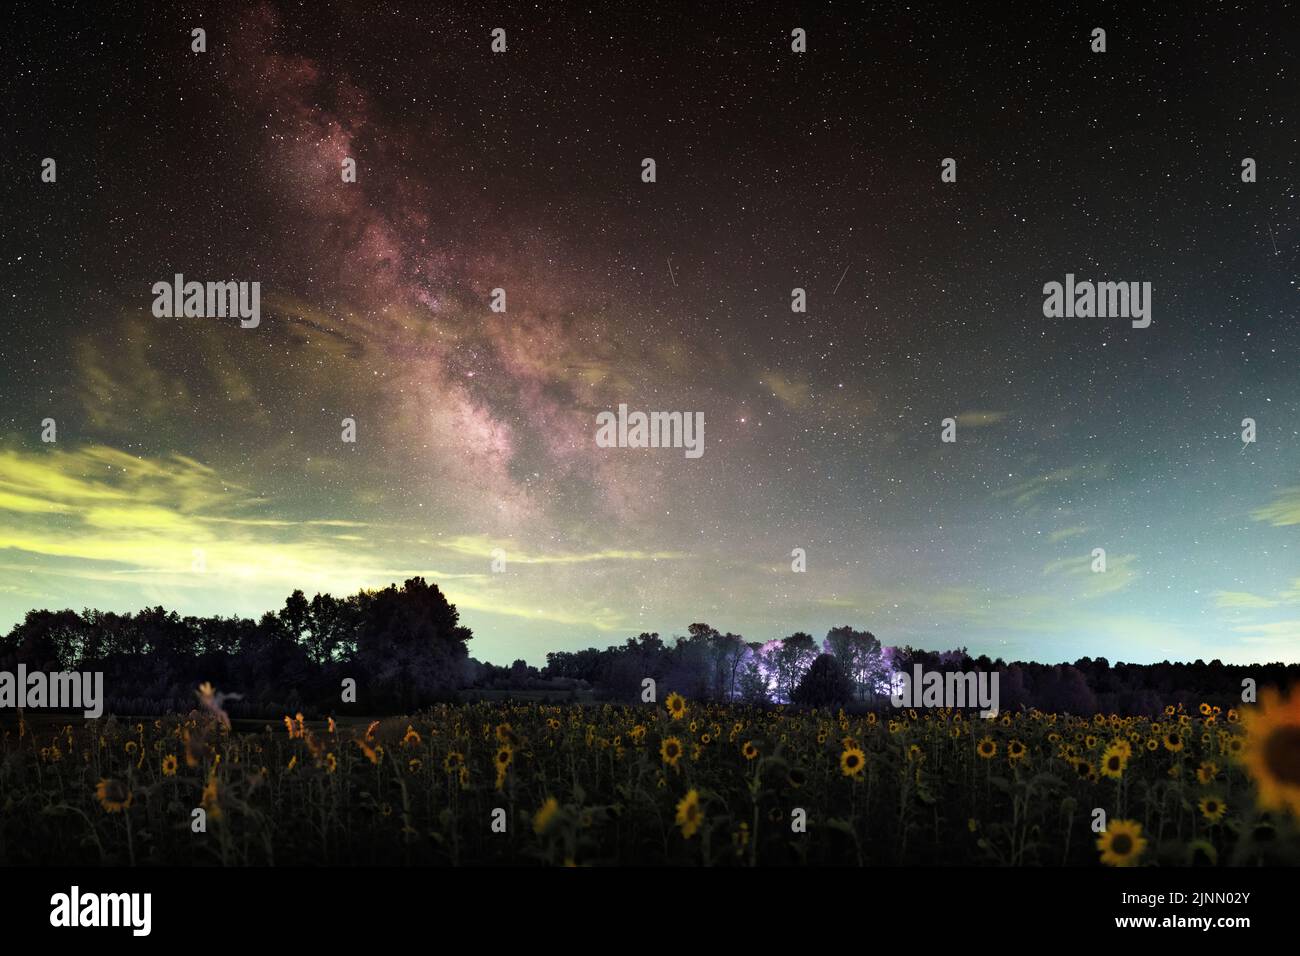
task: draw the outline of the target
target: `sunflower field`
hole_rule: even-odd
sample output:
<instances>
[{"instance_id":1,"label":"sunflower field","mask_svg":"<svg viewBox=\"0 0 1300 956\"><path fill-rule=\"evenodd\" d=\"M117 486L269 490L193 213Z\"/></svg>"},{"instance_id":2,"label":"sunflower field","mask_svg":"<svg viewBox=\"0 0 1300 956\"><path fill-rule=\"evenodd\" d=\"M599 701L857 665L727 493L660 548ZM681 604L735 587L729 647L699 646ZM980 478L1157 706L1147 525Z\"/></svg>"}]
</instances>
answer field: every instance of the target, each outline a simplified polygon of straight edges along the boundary
<instances>
[{"instance_id":1,"label":"sunflower field","mask_svg":"<svg viewBox=\"0 0 1300 956\"><path fill-rule=\"evenodd\" d=\"M1162 717L1070 716L1031 711L985 719L947 710L892 710L854 714L692 702L672 693L664 704L643 706L480 703L438 706L406 717L357 722L306 722L299 716L261 727L234 727L207 712L136 721L112 718L68 724L22 719L4 727L0 764L0 864L269 865L887 865L1243 865L1300 863L1300 693L1286 700L1271 692L1240 711L1169 708Z\"/></svg>"}]
</instances>

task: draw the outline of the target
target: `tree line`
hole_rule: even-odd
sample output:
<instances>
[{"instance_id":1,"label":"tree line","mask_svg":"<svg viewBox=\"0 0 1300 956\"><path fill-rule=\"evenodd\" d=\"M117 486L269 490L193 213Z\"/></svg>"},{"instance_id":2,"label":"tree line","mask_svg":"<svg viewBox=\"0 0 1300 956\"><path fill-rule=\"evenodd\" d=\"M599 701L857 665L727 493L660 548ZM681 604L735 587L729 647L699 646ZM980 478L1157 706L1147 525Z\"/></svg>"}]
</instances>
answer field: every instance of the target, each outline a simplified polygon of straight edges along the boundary
<instances>
[{"instance_id":1,"label":"tree line","mask_svg":"<svg viewBox=\"0 0 1300 956\"><path fill-rule=\"evenodd\" d=\"M675 690L693 699L856 709L887 707L891 675L920 664L927 670L998 671L1001 710L1035 707L1055 712L1156 714L1168 704L1236 706L1244 678L1281 687L1300 679L1300 664L1226 665L1217 660L1139 665L1085 657L1071 664L1043 664L969 655L965 648L940 652L883 645L872 633L847 626L831 628L821 641L802 631L778 640L757 643L699 622L667 641L657 633L643 633L607 648L549 652L542 668L517 660L507 667L471 659L467 647L472 635L437 585L418 578L341 598L295 590L280 609L259 618L181 616L160 606L133 613L32 610L0 640L0 669L104 672L109 710L126 714L151 714L192 708L194 688L205 681L241 697L226 704L231 716L274 717L287 713L404 713L432 703L495 693L581 700L638 701L649 677L661 696ZM356 682L356 702L345 702L340 690L348 679Z\"/></svg>"}]
</instances>

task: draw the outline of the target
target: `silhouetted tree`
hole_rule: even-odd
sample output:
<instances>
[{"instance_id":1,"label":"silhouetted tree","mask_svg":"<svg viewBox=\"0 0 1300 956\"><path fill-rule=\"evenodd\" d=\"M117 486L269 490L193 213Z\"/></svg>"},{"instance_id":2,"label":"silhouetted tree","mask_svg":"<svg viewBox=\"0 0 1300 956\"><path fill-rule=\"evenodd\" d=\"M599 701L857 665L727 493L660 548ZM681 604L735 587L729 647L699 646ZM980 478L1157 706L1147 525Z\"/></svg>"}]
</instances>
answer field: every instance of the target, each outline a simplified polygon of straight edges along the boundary
<instances>
[{"instance_id":1,"label":"silhouetted tree","mask_svg":"<svg viewBox=\"0 0 1300 956\"><path fill-rule=\"evenodd\" d=\"M801 706L817 708L841 706L849 702L854 694L854 683L844 671L836 657L829 654L819 654L800 680L791 697L792 702Z\"/></svg>"}]
</instances>

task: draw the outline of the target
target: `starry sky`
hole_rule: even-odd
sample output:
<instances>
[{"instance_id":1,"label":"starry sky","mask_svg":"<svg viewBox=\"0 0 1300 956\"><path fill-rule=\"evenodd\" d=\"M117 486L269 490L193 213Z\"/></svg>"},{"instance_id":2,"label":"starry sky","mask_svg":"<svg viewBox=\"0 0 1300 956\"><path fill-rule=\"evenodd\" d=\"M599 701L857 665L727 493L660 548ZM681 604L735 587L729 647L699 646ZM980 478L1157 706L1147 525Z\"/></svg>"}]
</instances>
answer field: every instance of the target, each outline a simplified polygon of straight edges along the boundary
<instances>
[{"instance_id":1,"label":"starry sky","mask_svg":"<svg viewBox=\"0 0 1300 956\"><path fill-rule=\"evenodd\" d=\"M502 663L706 622L757 641L849 623L892 643L1036 659L1300 661L1300 323L1296 46L1288 29L1256 5L1027 5L1007 21L918 4L407 5L273 4L55 8L15 20L5 41L0 387L0 628L34 607L174 608L183 613L261 615L295 589L345 594L422 574L445 589L474 633L473 656ZM704 413L704 454L596 446L596 415L616 407ZM1043 285L1085 279L1152 282L1152 326L1136 330L1122 318L1044 318ZM154 317L151 287L179 272L188 279L261 282L261 320ZM41 182L42 158L56 158L57 182ZM1257 161L1258 182L1241 182L1242 158ZM791 312L793 288L806 289L807 313ZM506 313L488 308L493 288L506 289ZM1093 28L1107 30L1107 52L1091 52ZM807 53L792 52L792 29L807 30ZM506 30L506 53L491 52L492 28ZM1244 417L1256 419L1257 442L1242 444ZM956 420L956 442L941 442L942 419ZM194 27L206 30L206 53L191 51ZM40 440L44 418L57 422L57 442ZM807 572L791 570L793 548L806 550ZM957 182L939 178L947 157L957 160ZM1093 572L1093 548L1106 549L1107 571Z\"/></svg>"}]
</instances>

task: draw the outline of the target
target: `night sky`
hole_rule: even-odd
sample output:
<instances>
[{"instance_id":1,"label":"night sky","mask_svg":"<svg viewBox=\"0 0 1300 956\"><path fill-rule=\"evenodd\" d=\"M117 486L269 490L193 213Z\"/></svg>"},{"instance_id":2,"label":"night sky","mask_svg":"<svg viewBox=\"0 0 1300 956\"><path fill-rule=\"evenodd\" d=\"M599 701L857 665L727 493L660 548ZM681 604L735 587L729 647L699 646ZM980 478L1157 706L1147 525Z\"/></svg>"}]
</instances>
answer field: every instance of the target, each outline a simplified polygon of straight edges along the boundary
<instances>
[{"instance_id":1,"label":"night sky","mask_svg":"<svg viewBox=\"0 0 1300 956\"><path fill-rule=\"evenodd\" d=\"M1265 5L1026 5L1005 19L912 4L510 6L412 3L407 11L314 3L31 11L12 20L5 45L0 381L0 628L34 607L130 610L157 603L184 613L260 615L296 588L340 595L421 575L440 584L475 633L471 654L500 663L706 622L757 641L849 623L892 643L1036 660L1300 660L1300 329L1296 30ZM244 329L236 318L155 318L151 287L179 272L194 281L260 281L261 325ZM596 415L618 408L704 413L704 453L596 446ZM1152 321L1043 316L1045 283L1090 280L1152 283ZM792 29L807 30L807 53L792 52ZM489 309L493 288L506 289L506 313ZM806 289L807 313L791 311L793 288ZM206 30L207 53L193 53L191 29ZM491 52L493 27L506 30L506 53ZM1243 158L1257 161L1257 182L1242 183ZM57 160L56 182L41 182L44 157ZM956 442L941 442L942 419L956 420ZM356 443L341 441L343 418L356 420ZM1090 50L1095 27L1106 29L1106 53ZM807 572L792 571L793 549L806 549Z\"/></svg>"}]
</instances>

